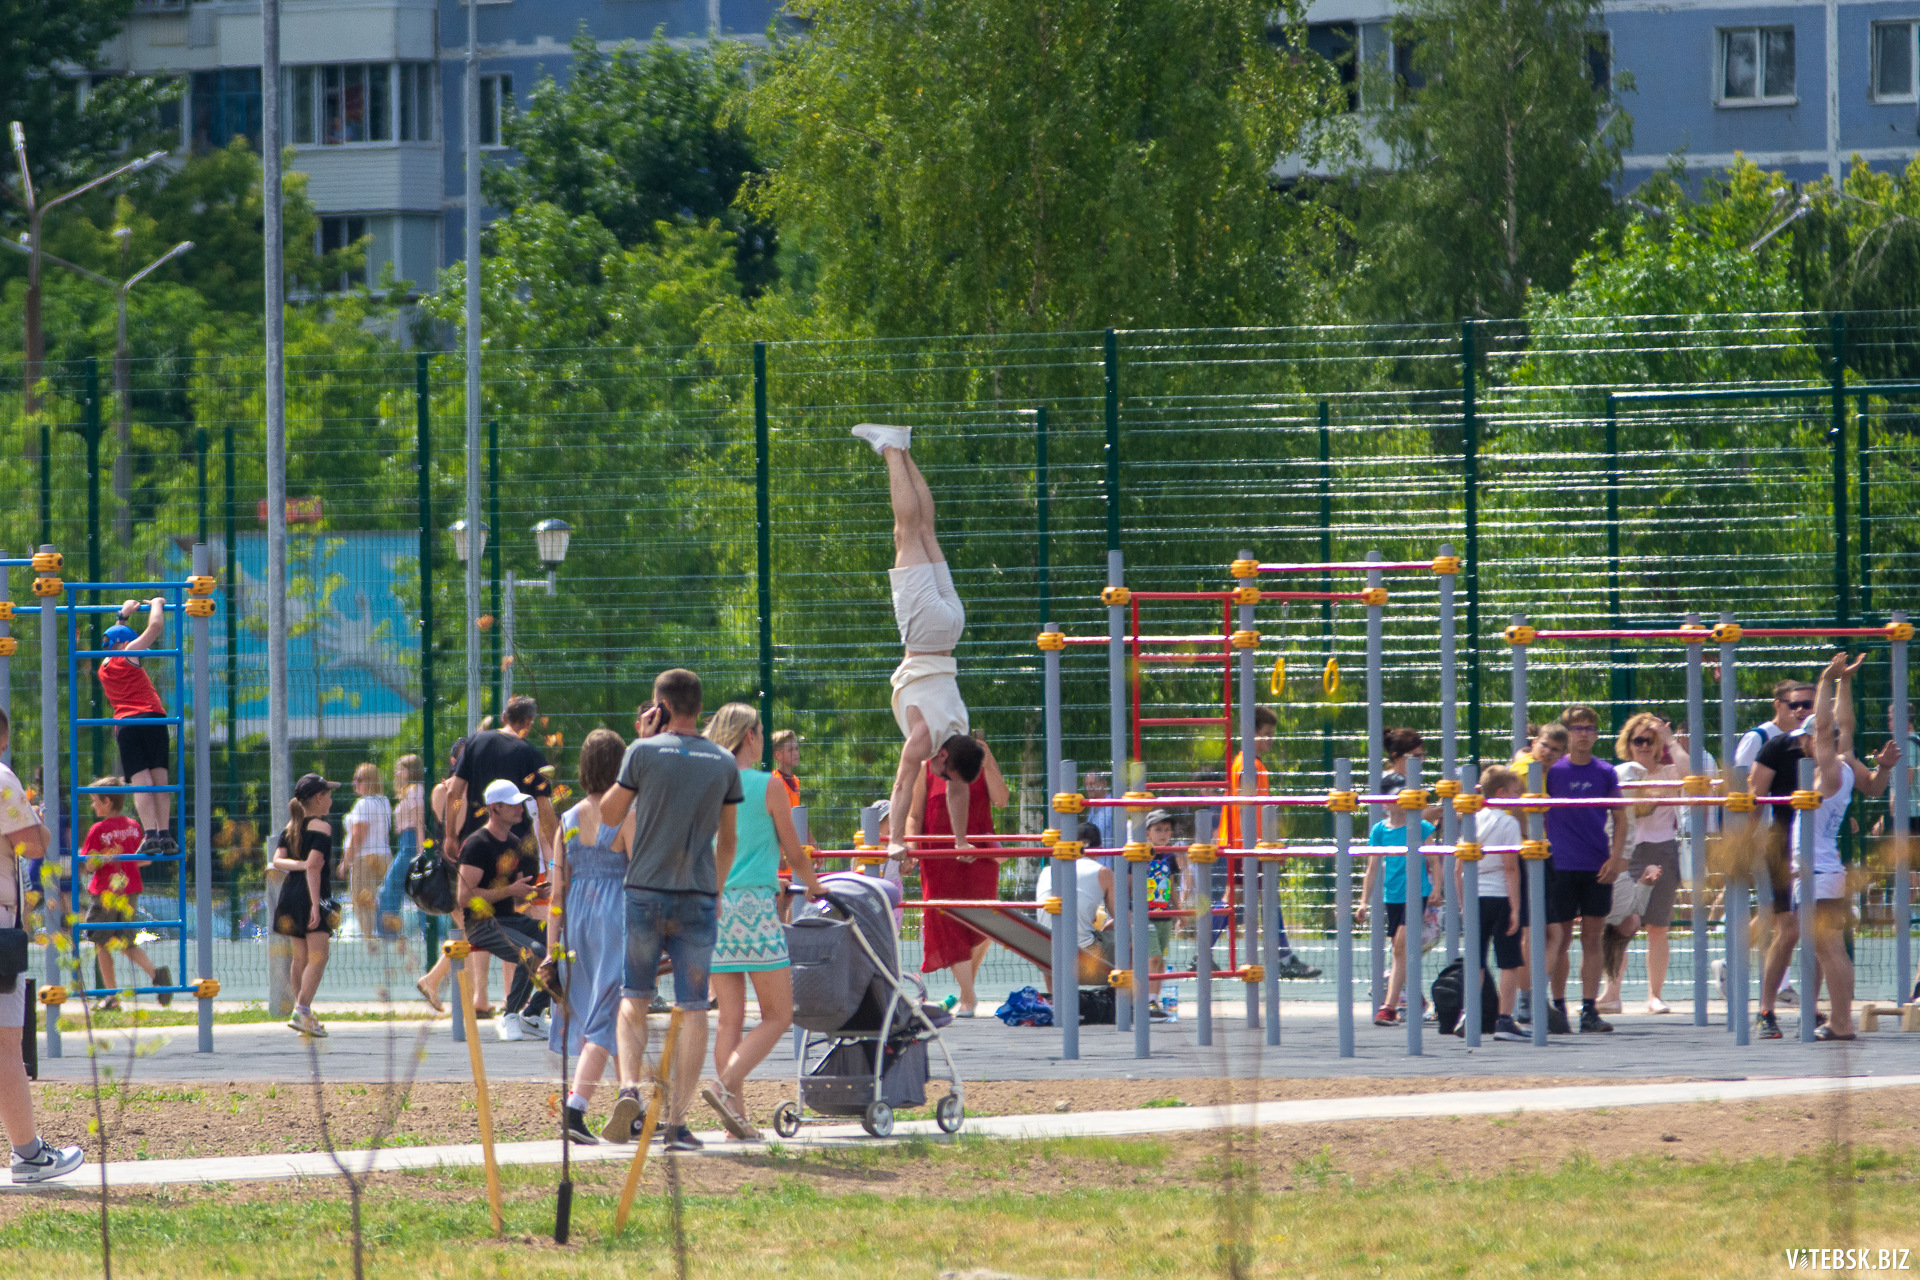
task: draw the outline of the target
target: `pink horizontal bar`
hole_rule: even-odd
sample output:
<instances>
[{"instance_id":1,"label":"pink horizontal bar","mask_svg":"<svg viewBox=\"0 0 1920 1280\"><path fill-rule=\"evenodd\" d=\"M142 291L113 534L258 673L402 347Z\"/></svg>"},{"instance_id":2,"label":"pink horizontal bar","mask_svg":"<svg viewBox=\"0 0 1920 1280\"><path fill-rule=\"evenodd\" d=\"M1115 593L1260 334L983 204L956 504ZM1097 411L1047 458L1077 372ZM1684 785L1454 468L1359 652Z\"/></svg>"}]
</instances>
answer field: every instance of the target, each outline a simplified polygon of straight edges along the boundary
<instances>
[{"instance_id":1,"label":"pink horizontal bar","mask_svg":"<svg viewBox=\"0 0 1920 1280\"><path fill-rule=\"evenodd\" d=\"M1699 796L1695 797L1620 797L1521 799L1489 799L1484 802L1487 807L1499 809L1517 809L1529 807L1567 808L1589 807L1612 808L1640 805L1661 807L1722 806L1728 801L1725 796ZM1785 805L1791 803L1790 797L1755 796L1755 805Z\"/></svg>"},{"instance_id":2,"label":"pink horizontal bar","mask_svg":"<svg viewBox=\"0 0 1920 1280\"><path fill-rule=\"evenodd\" d=\"M1144 717L1137 720L1136 724L1143 727L1158 726L1222 725L1230 722L1227 716L1218 717Z\"/></svg>"},{"instance_id":3,"label":"pink horizontal bar","mask_svg":"<svg viewBox=\"0 0 1920 1280\"><path fill-rule=\"evenodd\" d=\"M1811 637L1835 637L1886 638L1886 631L1882 628L1743 628L1743 637L1766 638Z\"/></svg>"},{"instance_id":4,"label":"pink horizontal bar","mask_svg":"<svg viewBox=\"0 0 1920 1280\"><path fill-rule=\"evenodd\" d=\"M1235 658L1219 653L1194 653L1190 654L1133 654L1135 662L1148 663L1222 665L1232 663Z\"/></svg>"},{"instance_id":5,"label":"pink horizontal bar","mask_svg":"<svg viewBox=\"0 0 1920 1280\"><path fill-rule=\"evenodd\" d=\"M1629 639L1683 640L1699 643L1713 642L1708 630L1656 629L1612 629L1614 630L1536 631L1536 640Z\"/></svg>"},{"instance_id":6,"label":"pink horizontal bar","mask_svg":"<svg viewBox=\"0 0 1920 1280\"><path fill-rule=\"evenodd\" d=\"M1157 797L1151 802L1121 798L1086 799L1085 803L1090 807L1107 808L1146 808L1170 805L1217 807L1228 805L1251 805L1281 807L1324 807L1325 797L1285 796L1257 796L1208 797L1194 796ZM1391 803L1394 797L1388 797L1379 803Z\"/></svg>"},{"instance_id":7,"label":"pink horizontal bar","mask_svg":"<svg viewBox=\"0 0 1920 1280\"><path fill-rule=\"evenodd\" d=\"M1020 841L1038 845L1040 838L1039 834L968 834L967 839L972 842L999 842ZM950 842L954 837L950 834L943 835L906 835L898 838L909 844L916 843Z\"/></svg>"},{"instance_id":8,"label":"pink horizontal bar","mask_svg":"<svg viewBox=\"0 0 1920 1280\"><path fill-rule=\"evenodd\" d=\"M1432 570L1433 564L1432 560L1413 562L1344 562L1306 564L1260 563L1257 568L1263 573L1280 573L1346 571L1389 571Z\"/></svg>"},{"instance_id":9,"label":"pink horizontal bar","mask_svg":"<svg viewBox=\"0 0 1920 1280\"><path fill-rule=\"evenodd\" d=\"M1335 601L1356 601L1364 598L1363 593L1355 592L1278 591L1262 590L1262 600Z\"/></svg>"},{"instance_id":10,"label":"pink horizontal bar","mask_svg":"<svg viewBox=\"0 0 1920 1280\"><path fill-rule=\"evenodd\" d=\"M1217 644L1225 642L1229 637L1224 632L1220 633L1183 636L1128 636L1122 638L1129 644ZM1110 637L1063 636L1063 643L1067 645L1105 645L1110 643Z\"/></svg>"},{"instance_id":11,"label":"pink horizontal bar","mask_svg":"<svg viewBox=\"0 0 1920 1280\"><path fill-rule=\"evenodd\" d=\"M1132 599L1155 601L1206 600L1227 600L1233 597L1234 591L1196 591L1188 592L1166 591L1143 591L1135 590L1130 593Z\"/></svg>"}]
</instances>

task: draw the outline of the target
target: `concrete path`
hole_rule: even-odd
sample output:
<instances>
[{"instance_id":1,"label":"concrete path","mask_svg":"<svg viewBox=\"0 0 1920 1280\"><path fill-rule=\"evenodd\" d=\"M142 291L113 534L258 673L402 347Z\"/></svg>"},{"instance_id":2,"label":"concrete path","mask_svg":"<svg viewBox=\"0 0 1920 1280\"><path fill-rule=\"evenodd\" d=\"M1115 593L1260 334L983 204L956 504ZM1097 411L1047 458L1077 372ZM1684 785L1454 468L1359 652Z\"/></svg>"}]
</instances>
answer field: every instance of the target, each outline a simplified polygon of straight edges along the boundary
<instances>
[{"instance_id":1,"label":"concrete path","mask_svg":"<svg viewBox=\"0 0 1920 1280\"><path fill-rule=\"evenodd\" d=\"M1133 1036L1108 1027L1083 1027L1078 1061L1060 1059L1060 1034L1056 1029L1008 1028L990 1017L956 1021L942 1033L963 1080L1054 1080L1104 1078L1175 1079L1199 1077L1282 1078L1389 1076L1443 1080L1460 1076L1573 1075L1598 1078L1816 1076L1837 1070L1867 1074L1910 1071L1920 1059L1920 1036L1887 1027L1846 1047L1797 1041L1797 1010L1782 1015L1790 1038L1735 1048L1720 1008L1711 1010L1714 1026L1694 1027L1683 1005L1670 1015L1616 1014L1614 1034L1555 1036L1545 1048L1486 1040L1478 1050L1426 1027L1421 1057L1407 1056L1405 1028L1356 1027L1356 1058L1340 1059L1332 1007L1304 1002L1283 1006L1280 1046L1265 1045L1263 1032L1247 1030L1239 1007L1220 1006L1214 1046L1198 1047L1192 1020L1153 1026L1151 1057L1135 1058ZM193 1027L138 1032L141 1053L131 1066L132 1077L147 1082L306 1081L312 1068L304 1041L279 1023L217 1025L213 1055L198 1054ZM470 1080L468 1054L443 1020L436 1023L331 1023L330 1038L316 1042L320 1071L329 1082L375 1082L401 1077L422 1029L426 1038L414 1078L424 1081ZM555 1080L560 1064L541 1042L502 1043L484 1026L481 1043L490 1080ZM41 1079L87 1081L86 1039L69 1031L64 1037L67 1057L40 1060ZM125 1075L129 1032L97 1033L96 1041ZM753 1074L760 1079L791 1077L794 1067L789 1053L779 1050Z\"/></svg>"},{"instance_id":2,"label":"concrete path","mask_svg":"<svg viewBox=\"0 0 1920 1280\"><path fill-rule=\"evenodd\" d=\"M1264 1126L1580 1110L1818 1095L1920 1085L1920 1074L1876 1077L1811 1077L1439 1093L1266 1102L1244 1106L1168 1108L969 1119L961 1132L998 1139L1128 1136L1206 1131L1227 1125ZM323 1153L290 1154L109 1163L105 1173L109 1187L130 1188L339 1176L333 1160ZM355 1172L480 1166L484 1159L477 1143L350 1152L340 1158ZM558 1140L498 1144L495 1156L501 1165L555 1165L561 1160ZM875 1142L853 1124L807 1126L788 1146L802 1149ZM0 1191L90 1190L99 1188L100 1166L88 1165L61 1182L20 1188L0 1183ZM580 1163L631 1160L632 1146L575 1147L572 1158ZM711 1140L702 1155L759 1153L761 1144ZM900 1123L892 1140L940 1134L931 1120Z\"/></svg>"}]
</instances>

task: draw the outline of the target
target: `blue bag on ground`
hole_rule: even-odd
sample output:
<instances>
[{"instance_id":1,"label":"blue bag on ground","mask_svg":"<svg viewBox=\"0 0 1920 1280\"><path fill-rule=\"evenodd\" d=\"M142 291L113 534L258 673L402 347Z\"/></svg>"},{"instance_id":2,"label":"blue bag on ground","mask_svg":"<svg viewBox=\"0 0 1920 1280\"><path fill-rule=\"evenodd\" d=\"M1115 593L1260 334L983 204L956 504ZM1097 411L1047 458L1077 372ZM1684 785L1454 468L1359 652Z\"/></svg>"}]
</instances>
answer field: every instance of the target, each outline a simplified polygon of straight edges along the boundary
<instances>
[{"instance_id":1,"label":"blue bag on ground","mask_svg":"<svg viewBox=\"0 0 1920 1280\"><path fill-rule=\"evenodd\" d=\"M1027 986L1011 993L1004 1004L995 1010L994 1016L1009 1026L1049 1027L1053 1025L1053 1008L1033 986Z\"/></svg>"}]
</instances>

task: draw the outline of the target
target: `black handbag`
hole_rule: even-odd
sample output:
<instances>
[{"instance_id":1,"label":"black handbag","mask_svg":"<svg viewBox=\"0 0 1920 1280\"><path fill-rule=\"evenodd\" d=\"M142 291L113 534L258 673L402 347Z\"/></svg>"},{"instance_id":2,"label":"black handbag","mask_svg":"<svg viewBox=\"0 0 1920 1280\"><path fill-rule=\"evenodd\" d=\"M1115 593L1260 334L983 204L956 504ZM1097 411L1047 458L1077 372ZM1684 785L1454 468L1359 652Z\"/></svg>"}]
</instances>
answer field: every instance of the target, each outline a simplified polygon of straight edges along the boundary
<instances>
[{"instance_id":1,"label":"black handbag","mask_svg":"<svg viewBox=\"0 0 1920 1280\"><path fill-rule=\"evenodd\" d=\"M449 916L455 910L456 896L452 877L457 871L457 865L446 862L435 848L426 848L416 854L409 865L405 891L409 900L425 915Z\"/></svg>"},{"instance_id":2,"label":"black handbag","mask_svg":"<svg viewBox=\"0 0 1920 1280\"><path fill-rule=\"evenodd\" d=\"M31 936L28 930L17 925L24 920L23 898L18 880L24 869L21 862L15 859L16 888L16 927L0 928L0 993L14 992L19 976L30 971L29 950Z\"/></svg>"}]
</instances>

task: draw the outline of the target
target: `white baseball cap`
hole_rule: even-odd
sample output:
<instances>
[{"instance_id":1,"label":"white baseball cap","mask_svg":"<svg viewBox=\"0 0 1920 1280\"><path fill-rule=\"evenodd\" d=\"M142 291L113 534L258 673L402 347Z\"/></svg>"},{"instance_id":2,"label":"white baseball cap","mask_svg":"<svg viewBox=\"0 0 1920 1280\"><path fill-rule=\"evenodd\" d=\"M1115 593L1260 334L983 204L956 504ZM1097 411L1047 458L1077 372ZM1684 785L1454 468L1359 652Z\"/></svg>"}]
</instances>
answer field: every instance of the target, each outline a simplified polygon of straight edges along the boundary
<instances>
[{"instance_id":1,"label":"white baseball cap","mask_svg":"<svg viewBox=\"0 0 1920 1280\"><path fill-rule=\"evenodd\" d=\"M499 779L489 784L484 791L484 800L487 805L524 803L534 798L518 790L520 789L508 779Z\"/></svg>"}]
</instances>

